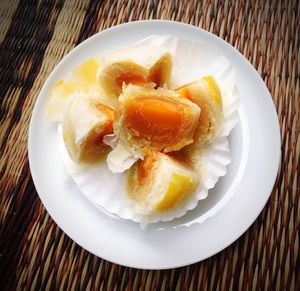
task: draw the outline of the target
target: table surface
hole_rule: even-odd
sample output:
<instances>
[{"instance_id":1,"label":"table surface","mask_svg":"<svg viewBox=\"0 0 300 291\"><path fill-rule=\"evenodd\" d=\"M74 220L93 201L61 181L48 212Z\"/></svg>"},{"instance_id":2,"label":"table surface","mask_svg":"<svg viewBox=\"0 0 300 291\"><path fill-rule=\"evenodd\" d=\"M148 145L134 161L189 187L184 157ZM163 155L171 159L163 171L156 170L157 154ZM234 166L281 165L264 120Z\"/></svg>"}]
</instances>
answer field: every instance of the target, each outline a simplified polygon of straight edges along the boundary
<instances>
[{"instance_id":1,"label":"table surface","mask_svg":"<svg viewBox=\"0 0 300 291\"><path fill-rule=\"evenodd\" d=\"M242 0L222 1L173 1L169 0L113 1L72 0L60 1L13 1L5 0L0 2L0 97L1 102L0 117L1 128L0 135L0 222L0 290L16 290L75 289L86 290L155 290L300 290L299 260L299 172L299 154L300 142L299 133L300 33L300 6L298 1L246 1ZM140 19L169 19L192 24L214 33L233 45L252 63L262 77L272 95L279 118L281 131L282 153L280 170L269 201L255 222L244 235L226 249L211 258L193 265L171 270L153 271L139 270L116 265L88 253L64 234L49 216L41 202L33 184L29 168L27 150L28 125L33 107L41 86L57 63L74 47L91 35L117 24Z\"/></svg>"}]
</instances>

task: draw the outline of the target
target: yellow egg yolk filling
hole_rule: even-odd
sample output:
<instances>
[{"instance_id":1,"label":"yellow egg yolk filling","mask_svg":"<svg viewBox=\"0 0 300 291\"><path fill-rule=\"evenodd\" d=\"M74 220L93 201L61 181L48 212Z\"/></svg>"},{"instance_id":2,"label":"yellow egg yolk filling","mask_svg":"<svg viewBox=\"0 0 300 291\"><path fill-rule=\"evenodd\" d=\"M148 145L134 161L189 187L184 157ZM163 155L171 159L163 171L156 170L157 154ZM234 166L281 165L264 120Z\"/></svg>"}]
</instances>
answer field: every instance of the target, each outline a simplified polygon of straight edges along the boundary
<instances>
[{"instance_id":1,"label":"yellow egg yolk filling","mask_svg":"<svg viewBox=\"0 0 300 291\"><path fill-rule=\"evenodd\" d=\"M123 83L127 84L126 85L130 84L143 86L147 83L151 83L152 82L156 84L155 88L156 87L158 87L162 85L162 75L163 73L158 69L152 71L151 72L147 78L143 77L143 76L128 72L120 75L121 76L116 77L115 81L118 87L122 88Z\"/></svg>"},{"instance_id":2,"label":"yellow egg yolk filling","mask_svg":"<svg viewBox=\"0 0 300 291\"><path fill-rule=\"evenodd\" d=\"M141 97L143 98L138 98L132 101L127 101L124 119L124 123L133 136L144 138L149 141L166 144L167 141L176 142L181 138L182 132L185 122L189 122L186 118L186 106L183 105L171 100L154 97Z\"/></svg>"},{"instance_id":3,"label":"yellow egg yolk filling","mask_svg":"<svg viewBox=\"0 0 300 291\"><path fill-rule=\"evenodd\" d=\"M144 77L131 73L128 72L128 73L123 74L119 76L115 79L116 82L119 87L122 87L123 82L126 84L130 84L140 85L144 85L147 81Z\"/></svg>"},{"instance_id":4,"label":"yellow egg yolk filling","mask_svg":"<svg viewBox=\"0 0 300 291\"><path fill-rule=\"evenodd\" d=\"M137 163L137 180L139 185L141 186L146 182L147 178L153 167L154 162L155 164L156 159L154 155L148 155L146 156L145 156L144 160L139 160Z\"/></svg>"}]
</instances>

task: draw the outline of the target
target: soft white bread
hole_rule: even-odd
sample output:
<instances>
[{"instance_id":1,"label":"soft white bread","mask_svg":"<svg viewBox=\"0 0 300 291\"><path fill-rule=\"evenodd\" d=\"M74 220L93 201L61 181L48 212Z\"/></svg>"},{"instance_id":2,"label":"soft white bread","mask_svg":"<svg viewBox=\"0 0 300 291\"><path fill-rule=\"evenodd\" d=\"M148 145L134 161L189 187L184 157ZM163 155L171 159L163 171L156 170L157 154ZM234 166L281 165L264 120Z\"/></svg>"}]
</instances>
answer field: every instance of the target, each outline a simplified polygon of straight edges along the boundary
<instances>
[{"instance_id":1,"label":"soft white bread","mask_svg":"<svg viewBox=\"0 0 300 291\"><path fill-rule=\"evenodd\" d=\"M71 96L66 105L64 113L62 125L63 129L63 136L66 147L72 159L77 162L84 162L91 163L99 161L107 151L108 147L103 142L104 135L112 133L113 117L113 109L110 108L90 98L83 93L76 93Z\"/></svg>"},{"instance_id":2,"label":"soft white bread","mask_svg":"<svg viewBox=\"0 0 300 291\"><path fill-rule=\"evenodd\" d=\"M64 79L57 82L52 91L50 95L48 103L47 114L50 120L55 121L61 122L63 117L63 113L66 102L71 95L77 92L82 92L88 94L97 100L98 97L103 98L104 94L102 93L96 78L97 71L100 66L100 62L97 58L92 58L87 60L75 68L70 72L66 75Z\"/></svg>"},{"instance_id":3,"label":"soft white bread","mask_svg":"<svg viewBox=\"0 0 300 291\"><path fill-rule=\"evenodd\" d=\"M181 96L193 102L198 105L201 110L201 115L200 115L197 127L195 131L194 138L196 142L204 143L205 142L211 142L216 135L220 127L223 118L222 97L217 83L212 76L204 77L197 81L184 86L175 91L181 95Z\"/></svg>"},{"instance_id":4,"label":"soft white bread","mask_svg":"<svg viewBox=\"0 0 300 291\"><path fill-rule=\"evenodd\" d=\"M134 212L140 215L149 215L156 212L167 211L175 208L182 203L193 193L199 182L199 178L193 170L187 165L174 159L167 155L159 152L153 152L142 160L137 161L126 173L126 183L129 201L132 205Z\"/></svg>"},{"instance_id":5,"label":"soft white bread","mask_svg":"<svg viewBox=\"0 0 300 291\"><path fill-rule=\"evenodd\" d=\"M98 79L101 86L107 95L113 98L118 98L121 93L123 83L130 84L143 85L149 83L154 83L158 87L162 86L168 81L171 74L172 66L172 59L171 54L161 47L155 46L141 46L139 47L129 48L116 51L104 57L103 60L104 65L98 72Z\"/></svg>"}]
</instances>

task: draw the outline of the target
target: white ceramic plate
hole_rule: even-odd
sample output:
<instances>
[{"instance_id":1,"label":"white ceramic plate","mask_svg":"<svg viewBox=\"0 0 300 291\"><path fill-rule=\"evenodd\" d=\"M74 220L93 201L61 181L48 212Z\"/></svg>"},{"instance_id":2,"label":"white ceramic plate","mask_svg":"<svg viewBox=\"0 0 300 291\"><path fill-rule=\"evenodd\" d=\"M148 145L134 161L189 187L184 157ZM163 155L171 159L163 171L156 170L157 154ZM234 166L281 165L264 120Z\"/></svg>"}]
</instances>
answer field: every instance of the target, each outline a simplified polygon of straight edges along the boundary
<instances>
[{"instance_id":1,"label":"white ceramic plate","mask_svg":"<svg viewBox=\"0 0 300 291\"><path fill-rule=\"evenodd\" d=\"M132 267L148 269L161 269L177 267L197 262L215 254L225 248L243 234L258 216L268 199L274 183L278 169L280 157L280 133L277 115L270 95L260 76L246 59L236 50L224 41L210 33L195 27L181 23L166 21L143 21L120 25L99 33L82 43L68 54L59 64L51 74L41 91L34 108L29 128L29 161L34 184L45 207L51 216L64 232L85 249L98 256L115 263ZM199 42L218 51L227 58L235 68L237 73L237 84L240 94L240 122L234 129L229 138L232 155L232 162L228 168L228 174L219 181L206 200L201 201L196 209L189 212L183 217L170 222L154 224L143 230L135 223L112 218L98 210L83 196L67 174L59 152L57 134L57 125L48 121L46 117L47 96L56 82L64 77L66 73L86 59L105 50L109 50L128 45L152 34L171 35ZM217 209L217 214L211 215Z\"/></svg>"}]
</instances>

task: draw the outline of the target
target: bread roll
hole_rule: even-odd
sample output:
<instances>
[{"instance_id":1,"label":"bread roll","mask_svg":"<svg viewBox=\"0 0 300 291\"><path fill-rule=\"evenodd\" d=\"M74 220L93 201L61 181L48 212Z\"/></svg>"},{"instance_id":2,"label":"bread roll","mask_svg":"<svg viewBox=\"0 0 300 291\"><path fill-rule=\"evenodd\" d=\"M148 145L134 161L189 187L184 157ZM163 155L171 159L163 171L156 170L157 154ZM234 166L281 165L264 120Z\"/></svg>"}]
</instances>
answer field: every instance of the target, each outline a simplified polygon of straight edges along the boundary
<instances>
[{"instance_id":1,"label":"bread roll","mask_svg":"<svg viewBox=\"0 0 300 291\"><path fill-rule=\"evenodd\" d=\"M141 46L132 48L119 50L106 56L103 58L104 66L98 71L98 77L100 85L108 96L117 99L121 93L123 83L128 84L143 85L149 83L154 83L158 87L163 86L169 79L172 68L172 59L171 54L161 47L155 46Z\"/></svg>"},{"instance_id":2,"label":"bread roll","mask_svg":"<svg viewBox=\"0 0 300 291\"><path fill-rule=\"evenodd\" d=\"M174 159L167 155L159 152L153 152L142 160L137 161L126 173L126 183L129 200L135 213L141 215L151 215L152 213L166 211L173 209L182 203L193 193L199 182L199 178L193 170L187 165Z\"/></svg>"},{"instance_id":3,"label":"bread roll","mask_svg":"<svg viewBox=\"0 0 300 291\"><path fill-rule=\"evenodd\" d=\"M211 76L207 76L195 82L191 83L176 90L176 92L186 99L187 99L198 105L201 110L201 114L199 118L197 127L195 131L194 138L196 142L199 141L200 143L211 142L216 135L220 127L223 115L222 101L222 97L219 88L215 79Z\"/></svg>"},{"instance_id":4,"label":"bread roll","mask_svg":"<svg viewBox=\"0 0 300 291\"><path fill-rule=\"evenodd\" d=\"M77 162L93 163L102 159L107 152L108 148L103 142L104 135L112 133L113 129L113 109L101 103L89 98L83 93L78 93L71 96L65 109L62 125L63 129L63 136L65 144L71 158Z\"/></svg>"},{"instance_id":5,"label":"bread roll","mask_svg":"<svg viewBox=\"0 0 300 291\"><path fill-rule=\"evenodd\" d=\"M192 143L195 130L197 126L200 113L200 108L195 104L187 99L181 98L173 91L162 89L157 90L133 85L128 85L124 90L117 103L115 113L114 131L122 143L134 149L156 150L166 152L176 151L187 145Z\"/></svg>"}]
</instances>

